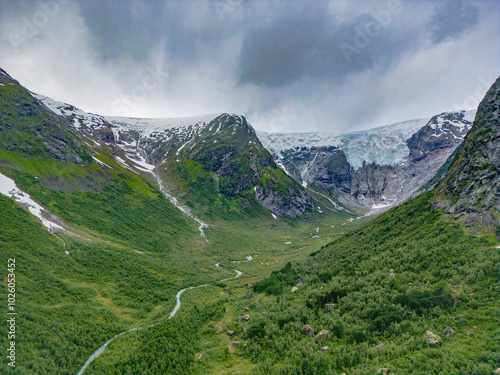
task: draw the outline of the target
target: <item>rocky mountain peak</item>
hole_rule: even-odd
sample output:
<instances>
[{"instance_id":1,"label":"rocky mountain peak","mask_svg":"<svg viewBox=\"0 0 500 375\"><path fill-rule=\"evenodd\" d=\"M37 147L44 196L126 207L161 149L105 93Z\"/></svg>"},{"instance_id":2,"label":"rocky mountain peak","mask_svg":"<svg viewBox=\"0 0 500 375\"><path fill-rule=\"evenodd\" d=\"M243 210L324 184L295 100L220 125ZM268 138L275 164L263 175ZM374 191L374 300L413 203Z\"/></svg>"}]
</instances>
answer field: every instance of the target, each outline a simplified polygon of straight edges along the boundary
<instances>
[{"instance_id":1,"label":"rocky mountain peak","mask_svg":"<svg viewBox=\"0 0 500 375\"><path fill-rule=\"evenodd\" d=\"M427 124L410 138L407 142L408 147L410 151L409 158L414 161L418 161L425 158L428 154L441 149L456 147L462 142L465 136L472 126L471 122L465 119L465 110L458 112L448 112L442 113L431 118Z\"/></svg>"}]
</instances>

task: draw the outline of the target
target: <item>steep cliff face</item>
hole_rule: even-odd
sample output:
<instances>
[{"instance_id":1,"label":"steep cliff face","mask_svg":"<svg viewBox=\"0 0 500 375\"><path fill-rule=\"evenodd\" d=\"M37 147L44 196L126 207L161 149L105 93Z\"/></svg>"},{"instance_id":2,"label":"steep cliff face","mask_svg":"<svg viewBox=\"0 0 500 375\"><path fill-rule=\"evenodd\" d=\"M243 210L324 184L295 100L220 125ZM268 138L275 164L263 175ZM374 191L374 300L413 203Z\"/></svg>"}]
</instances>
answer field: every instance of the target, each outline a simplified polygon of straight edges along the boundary
<instances>
[{"instance_id":1,"label":"steep cliff face","mask_svg":"<svg viewBox=\"0 0 500 375\"><path fill-rule=\"evenodd\" d=\"M333 146L323 146L321 147L302 147L283 151L281 162L284 168L291 177L305 186L312 185L325 189L337 188L343 192L348 193L350 189L350 166L346 159L344 152Z\"/></svg>"},{"instance_id":2,"label":"steep cliff face","mask_svg":"<svg viewBox=\"0 0 500 375\"><path fill-rule=\"evenodd\" d=\"M461 111L441 113L423 122L418 120L395 124L393 133L390 125L380 129L354 133L342 136L325 136L321 139L312 134L299 135L295 134L272 135L262 134L276 161L291 177L304 186L325 192L342 204L367 210L387 208L405 201L419 192L421 188L429 182L463 140L471 126L470 112ZM330 141L338 146L309 146L315 143ZM286 143L305 145L286 149ZM360 157L374 161L358 163ZM395 161L395 164L383 164L384 161ZM408 137L405 144L401 142L404 136ZM356 167L349 164L350 157Z\"/></svg>"},{"instance_id":3,"label":"steep cliff face","mask_svg":"<svg viewBox=\"0 0 500 375\"><path fill-rule=\"evenodd\" d=\"M500 77L492 86L479 106L472 129L468 134L456 153L446 174L437 187L436 205L444 210L446 214L465 224L472 232L478 232L483 228L495 230L496 234L500 235L500 124Z\"/></svg>"},{"instance_id":4,"label":"steep cliff face","mask_svg":"<svg viewBox=\"0 0 500 375\"><path fill-rule=\"evenodd\" d=\"M431 118L427 124L409 138L407 144L410 153L405 161L395 166L382 166L375 164L365 164L359 169L353 172L351 191L351 197L357 202L364 205L370 204L376 207L398 204L417 194L436 174L453 152L460 145L471 126L471 122L465 119L465 112L453 112L451 113L442 113Z\"/></svg>"},{"instance_id":5,"label":"steep cliff face","mask_svg":"<svg viewBox=\"0 0 500 375\"><path fill-rule=\"evenodd\" d=\"M115 143L133 159L144 160L158 168L158 172L165 177L166 186L193 203L198 200L214 200L222 194L227 197L239 199L241 208L253 206L251 200L255 199L272 213L279 216L294 216L313 211L312 201L309 194L291 178L278 168L268 151L262 146L253 129L242 115L221 114L189 119L186 123L170 122L155 122L160 120L109 118L115 135ZM180 183L175 186L175 181Z\"/></svg>"}]
</instances>

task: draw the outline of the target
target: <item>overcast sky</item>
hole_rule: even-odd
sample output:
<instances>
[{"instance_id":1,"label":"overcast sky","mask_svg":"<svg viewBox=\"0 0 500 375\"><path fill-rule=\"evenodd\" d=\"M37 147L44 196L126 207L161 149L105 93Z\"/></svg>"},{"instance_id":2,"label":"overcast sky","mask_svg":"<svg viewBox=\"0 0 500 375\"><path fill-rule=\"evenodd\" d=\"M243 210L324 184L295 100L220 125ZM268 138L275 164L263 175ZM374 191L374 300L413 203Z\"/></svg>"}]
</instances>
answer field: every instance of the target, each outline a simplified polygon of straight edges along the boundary
<instances>
[{"instance_id":1,"label":"overcast sky","mask_svg":"<svg viewBox=\"0 0 500 375\"><path fill-rule=\"evenodd\" d=\"M256 129L274 132L325 131L343 133L436 114L444 111L475 108L489 87L500 74L500 1L249 1L237 0L203 1L92 1L45 0L39 1L1 0L0 5L0 66L28 89L74 105L88 111L105 115L140 117L173 117L222 112L244 114Z\"/></svg>"}]
</instances>

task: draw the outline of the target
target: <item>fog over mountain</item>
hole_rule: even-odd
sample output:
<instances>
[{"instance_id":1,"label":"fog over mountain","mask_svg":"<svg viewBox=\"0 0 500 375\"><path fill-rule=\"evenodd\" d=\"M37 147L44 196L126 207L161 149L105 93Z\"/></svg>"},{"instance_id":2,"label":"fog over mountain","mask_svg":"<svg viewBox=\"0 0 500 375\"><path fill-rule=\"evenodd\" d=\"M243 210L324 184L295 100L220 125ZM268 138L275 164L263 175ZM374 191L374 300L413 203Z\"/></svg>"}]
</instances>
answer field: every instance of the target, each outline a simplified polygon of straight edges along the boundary
<instances>
[{"instance_id":1,"label":"fog over mountain","mask_svg":"<svg viewBox=\"0 0 500 375\"><path fill-rule=\"evenodd\" d=\"M475 109L500 68L500 52L491 42L500 36L498 23L500 8L495 1L468 2L450 1L419 2L401 1L243 1L239 0L203 1L77 1L47 0L39 2L9 0L0 2L0 65L27 87L38 93L76 105L87 111L114 116L155 117L187 116L218 112L242 113L260 131L275 132L327 131L337 133L365 129L414 118L430 117L444 111Z\"/></svg>"}]
</instances>

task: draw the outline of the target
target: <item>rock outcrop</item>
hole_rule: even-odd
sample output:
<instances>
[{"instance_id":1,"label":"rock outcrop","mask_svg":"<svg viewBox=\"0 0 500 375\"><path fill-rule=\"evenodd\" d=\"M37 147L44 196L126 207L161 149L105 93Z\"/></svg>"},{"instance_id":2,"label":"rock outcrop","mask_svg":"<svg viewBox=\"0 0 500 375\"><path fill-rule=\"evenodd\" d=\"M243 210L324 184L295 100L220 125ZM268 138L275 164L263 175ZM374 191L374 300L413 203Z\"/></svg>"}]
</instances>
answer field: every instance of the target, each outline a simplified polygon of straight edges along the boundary
<instances>
[{"instance_id":1,"label":"rock outcrop","mask_svg":"<svg viewBox=\"0 0 500 375\"><path fill-rule=\"evenodd\" d=\"M324 307L325 311L328 312L338 309L338 306L335 304L325 304Z\"/></svg>"},{"instance_id":2,"label":"rock outcrop","mask_svg":"<svg viewBox=\"0 0 500 375\"><path fill-rule=\"evenodd\" d=\"M349 193L351 177L350 172L350 166L343 151L333 146L323 146L321 147L299 147L283 151L281 162L286 170L296 181L300 181L304 184L311 184L324 189L328 189L335 187L346 193Z\"/></svg>"},{"instance_id":3,"label":"rock outcrop","mask_svg":"<svg viewBox=\"0 0 500 375\"><path fill-rule=\"evenodd\" d=\"M304 330L304 334L308 336L313 336L314 334L314 328L313 330L312 326L308 325L305 325L303 326Z\"/></svg>"},{"instance_id":4,"label":"rock outcrop","mask_svg":"<svg viewBox=\"0 0 500 375\"><path fill-rule=\"evenodd\" d=\"M316 341L324 341L328 339L331 333L327 330L321 330L316 336Z\"/></svg>"},{"instance_id":5,"label":"rock outcrop","mask_svg":"<svg viewBox=\"0 0 500 375\"><path fill-rule=\"evenodd\" d=\"M447 325L444 329L445 337L446 339L451 340L453 336L454 336L458 333L450 327L448 326Z\"/></svg>"},{"instance_id":6,"label":"rock outcrop","mask_svg":"<svg viewBox=\"0 0 500 375\"><path fill-rule=\"evenodd\" d=\"M444 178L437 187L436 207L443 209L445 214L464 224L472 233L479 233L482 229L493 230L498 237L500 234L500 188L500 77L492 86L480 104L471 130L467 135L463 143L458 149Z\"/></svg>"},{"instance_id":7,"label":"rock outcrop","mask_svg":"<svg viewBox=\"0 0 500 375\"><path fill-rule=\"evenodd\" d=\"M427 341L430 346L433 347L437 347L442 345L443 343L443 339L439 336L428 330L427 330L424 335L424 337Z\"/></svg>"},{"instance_id":8,"label":"rock outcrop","mask_svg":"<svg viewBox=\"0 0 500 375\"><path fill-rule=\"evenodd\" d=\"M295 217L300 214L313 211L313 206L311 197L306 191L297 189L296 187L290 186L282 190L278 190L268 189L264 187L257 187L256 192L257 201L269 210L269 211L278 216L286 216Z\"/></svg>"}]
</instances>

